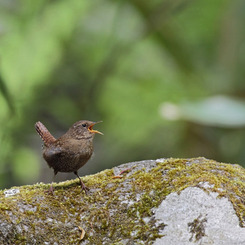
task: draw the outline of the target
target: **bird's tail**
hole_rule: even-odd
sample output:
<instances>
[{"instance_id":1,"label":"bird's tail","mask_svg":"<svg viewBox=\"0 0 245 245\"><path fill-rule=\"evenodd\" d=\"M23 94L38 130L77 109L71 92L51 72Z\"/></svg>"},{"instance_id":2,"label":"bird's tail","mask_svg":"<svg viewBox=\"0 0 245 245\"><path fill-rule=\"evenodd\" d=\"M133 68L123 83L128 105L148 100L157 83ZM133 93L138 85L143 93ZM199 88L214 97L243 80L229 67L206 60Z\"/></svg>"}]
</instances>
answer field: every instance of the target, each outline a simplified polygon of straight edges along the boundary
<instances>
[{"instance_id":1,"label":"bird's tail","mask_svg":"<svg viewBox=\"0 0 245 245\"><path fill-rule=\"evenodd\" d=\"M45 146L49 146L51 144L55 141L56 141L56 140L44 125L39 121L40 122L36 122L35 127L36 130L39 135L43 141Z\"/></svg>"}]
</instances>

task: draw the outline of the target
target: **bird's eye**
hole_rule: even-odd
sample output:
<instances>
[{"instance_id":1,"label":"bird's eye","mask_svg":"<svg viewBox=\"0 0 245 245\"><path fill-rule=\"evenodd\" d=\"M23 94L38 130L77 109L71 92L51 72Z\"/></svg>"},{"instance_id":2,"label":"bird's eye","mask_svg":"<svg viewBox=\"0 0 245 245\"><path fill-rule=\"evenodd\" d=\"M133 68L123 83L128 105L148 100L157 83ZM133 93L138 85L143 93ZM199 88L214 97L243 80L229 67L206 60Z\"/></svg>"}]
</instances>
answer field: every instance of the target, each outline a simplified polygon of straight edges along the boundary
<instances>
[{"instance_id":1,"label":"bird's eye","mask_svg":"<svg viewBox=\"0 0 245 245\"><path fill-rule=\"evenodd\" d=\"M85 127L88 125L85 123L83 123L82 126Z\"/></svg>"}]
</instances>

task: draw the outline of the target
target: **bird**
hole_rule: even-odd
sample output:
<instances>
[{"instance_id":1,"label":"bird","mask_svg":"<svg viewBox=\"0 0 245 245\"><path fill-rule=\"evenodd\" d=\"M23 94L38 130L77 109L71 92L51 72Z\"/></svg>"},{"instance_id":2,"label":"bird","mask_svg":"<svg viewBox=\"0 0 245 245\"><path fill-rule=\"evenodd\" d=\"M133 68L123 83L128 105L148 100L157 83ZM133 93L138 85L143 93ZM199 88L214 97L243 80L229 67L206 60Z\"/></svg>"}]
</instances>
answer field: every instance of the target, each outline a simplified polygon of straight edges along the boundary
<instances>
[{"instance_id":1,"label":"bird","mask_svg":"<svg viewBox=\"0 0 245 245\"><path fill-rule=\"evenodd\" d=\"M35 128L37 132L41 138L43 142L43 157L49 166L54 172L54 179L58 172L72 172L79 178L80 184L83 190L87 193L88 189L82 181L77 172L82 166L84 166L91 157L93 153L93 140L96 133L103 135L101 132L93 129L93 126L98 123L103 122L101 121L95 122L87 120L81 120L76 122L70 127L66 133L57 139L53 136L45 126L39 121L35 123ZM53 184L51 184L49 191L50 193L54 194Z\"/></svg>"}]
</instances>

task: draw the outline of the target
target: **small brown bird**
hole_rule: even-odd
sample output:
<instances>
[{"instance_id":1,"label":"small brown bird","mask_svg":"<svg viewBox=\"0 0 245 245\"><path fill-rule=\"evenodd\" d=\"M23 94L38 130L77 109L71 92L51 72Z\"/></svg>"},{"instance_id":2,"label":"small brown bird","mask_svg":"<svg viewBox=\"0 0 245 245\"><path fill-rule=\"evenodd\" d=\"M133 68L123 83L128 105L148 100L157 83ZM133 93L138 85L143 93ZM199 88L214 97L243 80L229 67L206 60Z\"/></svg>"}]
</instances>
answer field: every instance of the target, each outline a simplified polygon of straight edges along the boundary
<instances>
[{"instance_id":1,"label":"small brown bird","mask_svg":"<svg viewBox=\"0 0 245 245\"><path fill-rule=\"evenodd\" d=\"M59 172L72 172L79 178L82 188L86 193L87 188L82 181L77 172L90 158L93 152L93 140L95 133L103 134L98 131L93 129L93 126L102 121L94 122L85 120L81 120L73 124L66 133L57 139L53 137L46 127L40 122L35 123L35 128L37 132L40 136L44 143L43 150L43 156L46 161L50 167L54 169L54 176ZM53 193L53 187L51 183L50 192Z\"/></svg>"}]
</instances>

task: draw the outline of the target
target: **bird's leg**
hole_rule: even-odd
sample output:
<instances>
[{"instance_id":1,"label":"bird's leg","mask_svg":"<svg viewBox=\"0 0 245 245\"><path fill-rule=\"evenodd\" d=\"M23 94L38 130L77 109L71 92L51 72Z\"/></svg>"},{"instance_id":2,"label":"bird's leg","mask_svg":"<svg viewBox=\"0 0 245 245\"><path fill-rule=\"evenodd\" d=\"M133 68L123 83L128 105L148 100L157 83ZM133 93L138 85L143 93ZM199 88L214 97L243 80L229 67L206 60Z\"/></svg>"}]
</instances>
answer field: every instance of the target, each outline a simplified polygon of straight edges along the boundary
<instances>
[{"instance_id":1,"label":"bird's leg","mask_svg":"<svg viewBox=\"0 0 245 245\"><path fill-rule=\"evenodd\" d=\"M89 187L88 189L82 181L80 177L77 172L78 171L74 171L74 174L79 178L81 187L82 187L82 191L83 189L87 195L89 193L87 193L89 189Z\"/></svg>"}]
</instances>

